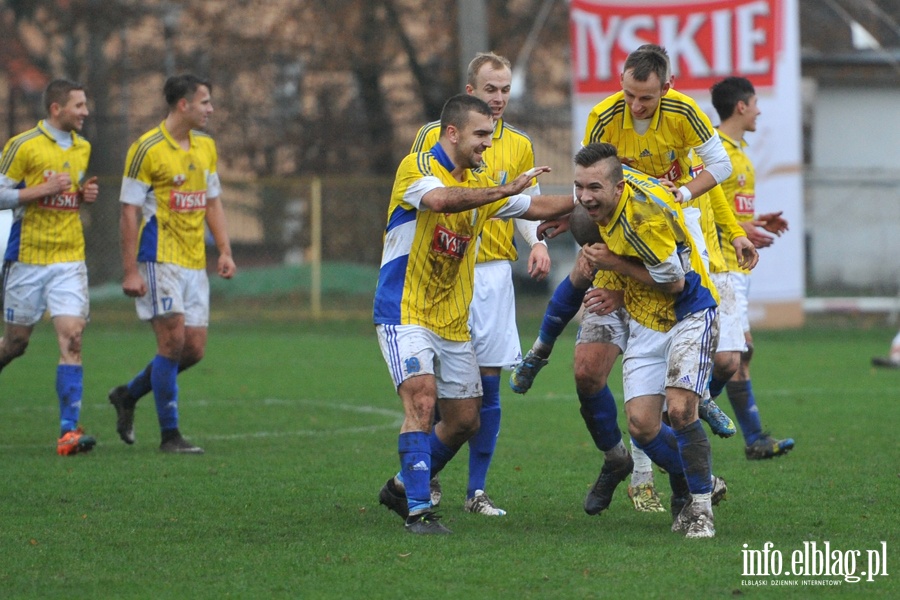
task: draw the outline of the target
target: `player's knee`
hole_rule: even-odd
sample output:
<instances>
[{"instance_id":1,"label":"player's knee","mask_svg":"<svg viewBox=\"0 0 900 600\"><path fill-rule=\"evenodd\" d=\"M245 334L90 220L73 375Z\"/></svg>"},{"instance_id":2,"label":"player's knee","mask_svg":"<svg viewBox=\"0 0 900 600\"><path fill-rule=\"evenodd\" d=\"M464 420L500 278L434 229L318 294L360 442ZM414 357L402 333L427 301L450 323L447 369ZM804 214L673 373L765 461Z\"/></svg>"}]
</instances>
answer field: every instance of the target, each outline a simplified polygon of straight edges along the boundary
<instances>
[{"instance_id":1,"label":"player's knee","mask_svg":"<svg viewBox=\"0 0 900 600\"><path fill-rule=\"evenodd\" d=\"M741 353L741 363L748 365L751 361L754 351L754 347L752 342L747 342L745 351Z\"/></svg>"},{"instance_id":2,"label":"player's knee","mask_svg":"<svg viewBox=\"0 0 900 600\"><path fill-rule=\"evenodd\" d=\"M641 418L642 415L628 414L628 429L630 436L636 440L641 445L649 443L655 438L659 431L659 420L654 421L650 419Z\"/></svg>"},{"instance_id":3,"label":"player's knee","mask_svg":"<svg viewBox=\"0 0 900 600\"><path fill-rule=\"evenodd\" d=\"M6 359L4 364L8 364L12 360L21 357L26 351L29 344L29 340L27 337L13 336L6 336L2 341L2 353Z\"/></svg>"},{"instance_id":4,"label":"player's knee","mask_svg":"<svg viewBox=\"0 0 900 600\"><path fill-rule=\"evenodd\" d=\"M574 368L574 375L577 392L581 395L591 395L601 390L606 384L606 376L598 372L597 367L584 362L576 361Z\"/></svg>"},{"instance_id":5,"label":"player's knee","mask_svg":"<svg viewBox=\"0 0 900 600\"><path fill-rule=\"evenodd\" d=\"M741 360L741 354L737 352L717 352L714 356L713 376L721 381L728 381L738 370Z\"/></svg>"}]
</instances>

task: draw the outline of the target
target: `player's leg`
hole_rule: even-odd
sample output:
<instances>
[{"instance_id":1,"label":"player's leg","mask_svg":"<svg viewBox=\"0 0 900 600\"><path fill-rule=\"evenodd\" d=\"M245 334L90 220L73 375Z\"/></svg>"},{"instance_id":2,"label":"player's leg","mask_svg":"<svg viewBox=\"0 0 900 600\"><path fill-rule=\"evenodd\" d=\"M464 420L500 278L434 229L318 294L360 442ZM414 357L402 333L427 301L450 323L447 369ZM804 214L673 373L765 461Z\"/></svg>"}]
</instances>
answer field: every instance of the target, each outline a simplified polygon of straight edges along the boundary
<instances>
[{"instance_id":1,"label":"player's leg","mask_svg":"<svg viewBox=\"0 0 900 600\"><path fill-rule=\"evenodd\" d=\"M736 432L733 420L720 408L716 402L724 387L738 369L740 362L740 354L744 348L744 341L738 304L735 291L728 272L710 274L719 293L720 299L718 312L719 322L719 339L713 361L713 368L707 394L703 394L699 408L699 417L708 423L713 433L724 438L733 436Z\"/></svg>"},{"instance_id":2,"label":"player's leg","mask_svg":"<svg viewBox=\"0 0 900 600\"><path fill-rule=\"evenodd\" d=\"M755 400L750 374L750 366L754 350L749 320L749 298L750 278L749 274L731 273L731 279L737 301L744 345L740 358L738 370L726 386L727 394L745 442L745 455L748 460L767 459L784 455L794 447L795 443L791 438L777 439L764 432L758 407Z\"/></svg>"},{"instance_id":3,"label":"player's leg","mask_svg":"<svg viewBox=\"0 0 900 600\"><path fill-rule=\"evenodd\" d=\"M577 314L581 307L584 297L591 283L590 268L580 251L571 272L556 288L547 306L537 338L523 360L515 369L510 377L509 383L514 392L524 394L530 389L537 374L547 363L555 342L568 324Z\"/></svg>"},{"instance_id":4,"label":"player's leg","mask_svg":"<svg viewBox=\"0 0 900 600\"><path fill-rule=\"evenodd\" d=\"M715 532L712 508L713 479L710 443L698 417L698 408L701 395L706 387L712 366L712 357L718 336L718 321L715 309L709 309L690 315L675 325L669 333L671 340L668 355L668 367L666 375L666 403L692 501L682 511L673 526L674 531L684 531L687 538L714 538Z\"/></svg>"},{"instance_id":5,"label":"player's leg","mask_svg":"<svg viewBox=\"0 0 900 600\"><path fill-rule=\"evenodd\" d=\"M87 271L83 262L49 264L45 269L50 278L46 281L47 305L57 338L60 355L56 376L56 386L60 416L60 435L56 451L63 456L91 450L97 442L93 437L85 434L79 425L83 391L82 340L89 312Z\"/></svg>"},{"instance_id":6,"label":"player's leg","mask_svg":"<svg viewBox=\"0 0 900 600\"><path fill-rule=\"evenodd\" d=\"M4 334L0 341L0 371L15 359L23 355L27 348L34 325L27 326L14 324L7 322L4 328Z\"/></svg>"},{"instance_id":7,"label":"player's leg","mask_svg":"<svg viewBox=\"0 0 900 600\"><path fill-rule=\"evenodd\" d=\"M0 280L2 295L2 305L4 320L4 333L0 341L0 372L15 359L23 355L27 349L34 326L42 317L47 305L44 289L48 275L46 268L8 261L3 264Z\"/></svg>"},{"instance_id":8,"label":"player's leg","mask_svg":"<svg viewBox=\"0 0 900 600\"><path fill-rule=\"evenodd\" d=\"M476 265L474 275L474 293L470 308L469 324L474 351L479 369L483 393L481 403L479 430L469 439L469 462L465 509L470 512L492 516L504 516L507 512L496 506L487 494L487 476L495 451L501 424L500 380L502 368L514 365L521 360L521 349L516 324L515 302L511 264L507 261L490 261Z\"/></svg>"},{"instance_id":9,"label":"player's leg","mask_svg":"<svg viewBox=\"0 0 900 600\"><path fill-rule=\"evenodd\" d=\"M876 367L895 368L895 369L900 368L900 331L897 332L891 343L889 352L887 356L880 356L872 357L872 365Z\"/></svg>"}]
</instances>

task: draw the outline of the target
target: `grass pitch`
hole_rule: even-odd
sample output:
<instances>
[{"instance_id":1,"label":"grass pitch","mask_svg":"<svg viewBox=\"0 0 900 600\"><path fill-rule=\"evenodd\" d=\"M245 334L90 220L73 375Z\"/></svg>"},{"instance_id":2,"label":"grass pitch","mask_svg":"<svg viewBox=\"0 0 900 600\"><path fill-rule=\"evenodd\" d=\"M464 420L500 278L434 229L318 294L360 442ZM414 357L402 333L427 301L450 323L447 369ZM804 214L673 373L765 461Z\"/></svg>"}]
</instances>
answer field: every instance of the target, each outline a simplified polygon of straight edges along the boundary
<instances>
[{"instance_id":1,"label":"grass pitch","mask_svg":"<svg viewBox=\"0 0 900 600\"><path fill-rule=\"evenodd\" d=\"M746 462L741 441L712 439L715 472L728 480L729 496L716 511L717 536L712 540L687 540L669 531L669 515L635 513L621 486L610 509L597 517L587 517L580 506L602 463L580 420L571 374L573 327L558 344L552 360L527 396L516 396L503 386L503 428L489 479L489 494L509 515L495 519L463 512L467 455L465 448L441 475L445 497L440 511L455 535L434 539L408 535L397 516L377 504L378 489L398 467L396 447L401 409L382 360L372 326L365 319L324 323L268 322L259 317L219 315L211 328L206 360L179 378L182 432L207 450L204 456L160 455L152 397L138 404L135 446L120 443L105 392L134 375L154 354L150 328L96 309L85 338L85 396L81 422L100 442L91 454L56 457L55 341L49 323L40 324L27 354L0 375L3 475L0 487L0 595L6 598L432 598L598 598L805 597L835 593L888 598L900 596L897 568L900 445L897 436L900 372L870 369L869 356L884 352L892 332L856 329L840 324L810 326L800 331L757 332L752 381L765 426L779 436L794 436L798 447L786 457L766 462ZM856 573L866 569L866 551L886 547L887 575L851 584L840 577L744 576L744 549L761 550L767 541L784 556L783 571L807 541L842 552L861 551ZM529 343L538 323L532 319L519 323L523 338ZM621 401L619 370L611 376L613 390ZM666 476L656 478L667 504Z\"/></svg>"}]
</instances>

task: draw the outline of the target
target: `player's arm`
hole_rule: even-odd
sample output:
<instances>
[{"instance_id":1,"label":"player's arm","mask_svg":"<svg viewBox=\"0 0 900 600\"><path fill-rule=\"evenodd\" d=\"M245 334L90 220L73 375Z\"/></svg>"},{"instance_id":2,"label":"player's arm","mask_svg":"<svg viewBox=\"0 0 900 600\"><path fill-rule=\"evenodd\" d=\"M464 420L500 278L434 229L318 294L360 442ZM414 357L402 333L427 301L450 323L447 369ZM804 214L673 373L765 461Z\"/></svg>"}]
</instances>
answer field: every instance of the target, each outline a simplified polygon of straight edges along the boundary
<instances>
[{"instance_id":1,"label":"player's arm","mask_svg":"<svg viewBox=\"0 0 900 600\"><path fill-rule=\"evenodd\" d=\"M732 163L717 134L714 129L711 137L694 149L703 162L704 168L696 177L679 188L676 194L676 199L680 202L685 202L709 191L716 185L728 178L732 171Z\"/></svg>"},{"instance_id":2,"label":"player's arm","mask_svg":"<svg viewBox=\"0 0 900 600\"><path fill-rule=\"evenodd\" d=\"M582 252L593 268L612 271L668 293L676 294L682 291L684 287L684 272L679 258L676 252L666 260L658 264L649 267L639 260L614 253L606 244L599 243L582 246Z\"/></svg>"},{"instance_id":3,"label":"player's arm","mask_svg":"<svg viewBox=\"0 0 900 600\"><path fill-rule=\"evenodd\" d=\"M483 206L504 198L520 194L532 185L532 180L539 175L550 171L549 167L543 165L518 176L513 181L503 185L479 188L451 187L440 186L434 187L423 194L417 204L410 202L413 206L422 206L434 212L453 213L462 212ZM409 190L413 190L415 186L410 186Z\"/></svg>"},{"instance_id":4,"label":"player's arm","mask_svg":"<svg viewBox=\"0 0 900 600\"><path fill-rule=\"evenodd\" d=\"M137 249L139 224L141 217L141 206L122 203L120 215L120 233L122 260L124 274L122 288L126 296L133 297L140 297L145 295L147 291L147 285L137 268Z\"/></svg>"},{"instance_id":5,"label":"player's arm","mask_svg":"<svg viewBox=\"0 0 900 600\"><path fill-rule=\"evenodd\" d=\"M539 224L535 221L520 219L515 219L514 223L517 229L531 249L529 256L527 265L529 275L537 281L543 280L549 272L551 266L551 262L546 243L538 238L537 229Z\"/></svg>"},{"instance_id":6,"label":"player's arm","mask_svg":"<svg viewBox=\"0 0 900 600\"><path fill-rule=\"evenodd\" d=\"M0 209L8 209L15 208L20 205L35 201L48 196L52 196L71 189L71 175L67 172L53 174L47 181L37 185L18 188L15 181L4 175L0 177Z\"/></svg>"},{"instance_id":7,"label":"player's arm","mask_svg":"<svg viewBox=\"0 0 900 600\"><path fill-rule=\"evenodd\" d=\"M229 237L227 231L224 209L219 197L207 199L206 221L215 243L219 254L217 265L217 272L220 277L227 279L232 278L236 271L236 266L233 260Z\"/></svg>"}]
</instances>

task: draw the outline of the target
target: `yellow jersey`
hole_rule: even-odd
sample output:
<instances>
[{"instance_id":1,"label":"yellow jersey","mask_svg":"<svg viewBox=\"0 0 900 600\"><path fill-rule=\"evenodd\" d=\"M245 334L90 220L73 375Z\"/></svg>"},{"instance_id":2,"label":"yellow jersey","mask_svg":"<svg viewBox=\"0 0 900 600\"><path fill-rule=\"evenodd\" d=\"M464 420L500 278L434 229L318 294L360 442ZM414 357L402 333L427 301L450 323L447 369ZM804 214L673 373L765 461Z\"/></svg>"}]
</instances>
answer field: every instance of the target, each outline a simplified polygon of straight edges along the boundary
<instances>
[{"instance_id":1,"label":"yellow jersey","mask_svg":"<svg viewBox=\"0 0 900 600\"><path fill-rule=\"evenodd\" d=\"M723 273L729 271L725 256L729 254L737 257L732 243L735 238L746 235L744 231L738 224L728 204L721 186L717 184L708 192L692 199L684 204L698 209L701 213L700 223L709 257L709 273ZM692 176L696 177L703 169L703 163L696 153L692 153Z\"/></svg>"},{"instance_id":2,"label":"yellow jersey","mask_svg":"<svg viewBox=\"0 0 900 600\"><path fill-rule=\"evenodd\" d=\"M206 268L205 243L205 213L208 199L219 197L221 190L217 173L217 152L214 140L208 134L198 131L190 131L190 150L184 151L163 124L144 134L130 148L127 155L120 199L122 203L141 206L143 217L139 234L138 261L170 263L193 269Z\"/></svg>"},{"instance_id":3,"label":"yellow jersey","mask_svg":"<svg viewBox=\"0 0 900 600\"><path fill-rule=\"evenodd\" d=\"M721 185L729 207L738 222L744 222L753 220L755 216L755 171L754 166L745 150L747 144L744 140L737 141L718 131L724 147L732 162L733 169L731 174ZM744 273L749 273L750 271L739 266L734 252L725 255L728 270Z\"/></svg>"},{"instance_id":4,"label":"yellow jersey","mask_svg":"<svg viewBox=\"0 0 900 600\"><path fill-rule=\"evenodd\" d=\"M40 121L37 126L10 139L7 143L0 158L0 174L17 188L30 187L43 183L56 173L69 172L72 183L70 190L20 205L14 209L13 221L4 260L40 265L85 260L83 229L79 213L80 200L78 192L88 168L91 146L85 138L72 131L72 145L64 150L46 128L44 121Z\"/></svg>"},{"instance_id":5,"label":"yellow jersey","mask_svg":"<svg viewBox=\"0 0 900 600\"><path fill-rule=\"evenodd\" d=\"M530 197L522 195L502 199L479 208L457 213L436 213L418 204L421 195L414 199L415 190L428 184L429 189L458 186L476 188L490 187L494 185L490 178L481 170L465 170L465 181L459 182L450 174L454 167L439 143L426 152L410 154L401 163L397 171L389 206L382 259L374 302L374 324L418 325L429 329L446 340L465 341L470 339L468 324L469 307L473 294L475 255L473 245L488 221L493 217L506 218L520 216L530 205Z\"/></svg>"},{"instance_id":6,"label":"yellow jersey","mask_svg":"<svg viewBox=\"0 0 900 600\"><path fill-rule=\"evenodd\" d=\"M525 133L509 125L500 119L495 124L491 147L483 153L483 169L487 176L498 185L502 185L514 179L535 166L533 144ZM476 263L498 260L516 261L518 256L514 241L514 224L509 220L496 219L487 222L479 242ZM411 150L412 153L426 152L438 141L440 134L440 121L435 121L422 127L417 134ZM536 179L532 188L525 193L536 195L540 193Z\"/></svg>"},{"instance_id":7,"label":"yellow jersey","mask_svg":"<svg viewBox=\"0 0 900 600\"><path fill-rule=\"evenodd\" d=\"M608 225L598 225L604 240L614 254L639 259L650 271L677 256L679 268L684 272L684 289L677 294L668 293L625 276L625 305L630 317L645 327L665 333L687 316L707 308L715 308L718 303L718 295L693 241L686 228L683 214L667 189L661 186L656 179L636 170L624 167L626 186Z\"/></svg>"}]
</instances>

